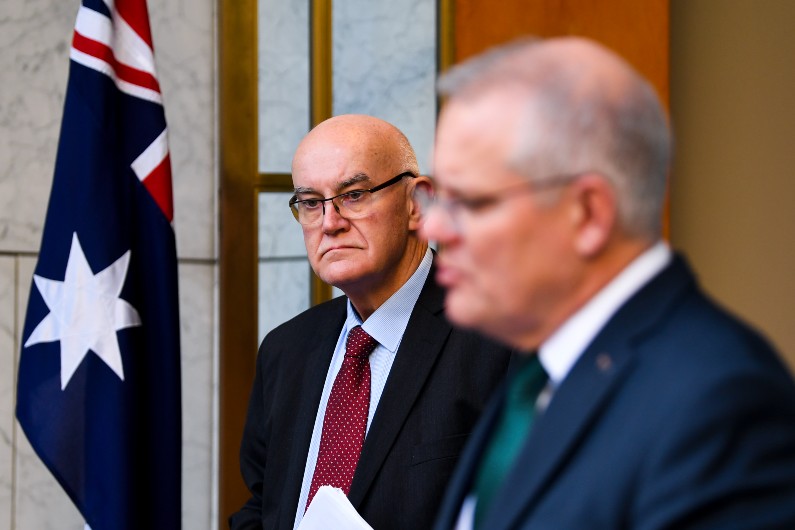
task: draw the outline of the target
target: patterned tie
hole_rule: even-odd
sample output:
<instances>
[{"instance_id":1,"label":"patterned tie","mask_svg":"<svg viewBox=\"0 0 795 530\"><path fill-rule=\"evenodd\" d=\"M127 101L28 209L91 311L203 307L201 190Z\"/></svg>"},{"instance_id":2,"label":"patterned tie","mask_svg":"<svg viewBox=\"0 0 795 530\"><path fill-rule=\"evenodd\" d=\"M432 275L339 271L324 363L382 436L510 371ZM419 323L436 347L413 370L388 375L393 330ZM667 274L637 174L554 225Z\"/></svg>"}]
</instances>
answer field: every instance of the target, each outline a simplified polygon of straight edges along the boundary
<instances>
[{"instance_id":1,"label":"patterned tie","mask_svg":"<svg viewBox=\"0 0 795 530\"><path fill-rule=\"evenodd\" d=\"M348 494L364 441L369 410L371 381L369 357L378 343L358 325L350 330L347 339L344 360L333 384L326 408L318 457L308 497L307 508L321 486L330 485L341 489Z\"/></svg>"},{"instance_id":2,"label":"patterned tie","mask_svg":"<svg viewBox=\"0 0 795 530\"><path fill-rule=\"evenodd\" d=\"M535 417L535 403L548 378L536 354L525 358L509 384L503 409L497 424L485 449L475 478L474 491L477 497L474 529L482 528L482 523L495 495L511 470L512 465L529 434Z\"/></svg>"}]
</instances>

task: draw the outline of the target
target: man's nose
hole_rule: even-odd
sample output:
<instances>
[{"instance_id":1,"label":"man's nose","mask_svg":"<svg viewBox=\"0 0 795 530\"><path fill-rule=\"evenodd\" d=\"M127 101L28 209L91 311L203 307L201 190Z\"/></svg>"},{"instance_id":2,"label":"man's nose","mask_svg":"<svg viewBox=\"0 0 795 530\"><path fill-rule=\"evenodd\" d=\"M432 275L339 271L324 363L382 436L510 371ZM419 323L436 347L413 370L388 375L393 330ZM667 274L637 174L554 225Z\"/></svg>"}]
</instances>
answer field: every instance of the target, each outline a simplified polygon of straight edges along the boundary
<instances>
[{"instance_id":1,"label":"man's nose","mask_svg":"<svg viewBox=\"0 0 795 530\"><path fill-rule=\"evenodd\" d=\"M324 211L322 223L324 232L335 232L346 226L349 221L340 212L340 210L336 203L332 200L324 204Z\"/></svg>"}]
</instances>

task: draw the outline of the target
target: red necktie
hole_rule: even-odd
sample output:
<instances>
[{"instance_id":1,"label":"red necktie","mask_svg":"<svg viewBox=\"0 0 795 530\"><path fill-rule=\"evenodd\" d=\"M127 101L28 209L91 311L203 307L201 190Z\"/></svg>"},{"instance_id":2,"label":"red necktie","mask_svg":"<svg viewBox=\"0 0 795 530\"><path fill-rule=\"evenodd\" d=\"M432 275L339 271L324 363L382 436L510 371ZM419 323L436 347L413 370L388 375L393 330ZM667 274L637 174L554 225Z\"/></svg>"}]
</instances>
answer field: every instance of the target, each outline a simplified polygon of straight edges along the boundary
<instances>
[{"instance_id":1,"label":"red necktie","mask_svg":"<svg viewBox=\"0 0 795 530\"><path fill-rule=\"evenodd\" d=\"M358 325L350 330L347 339L344 360L333 384L326 408L318 457L308 497L307 508L320 487L324 485L330 485L341 489L348 494L364 441L369 410L371 377L370 373L369 356L378 343Z\"/></svg>"}]
</instances>

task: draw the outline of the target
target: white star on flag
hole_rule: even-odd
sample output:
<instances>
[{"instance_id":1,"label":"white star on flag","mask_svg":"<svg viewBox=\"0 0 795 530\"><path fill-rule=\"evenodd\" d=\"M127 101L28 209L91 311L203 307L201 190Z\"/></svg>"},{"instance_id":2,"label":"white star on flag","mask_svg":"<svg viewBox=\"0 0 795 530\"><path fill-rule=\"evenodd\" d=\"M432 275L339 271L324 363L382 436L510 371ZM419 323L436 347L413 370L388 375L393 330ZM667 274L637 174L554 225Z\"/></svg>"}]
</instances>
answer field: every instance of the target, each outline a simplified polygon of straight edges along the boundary
<instances>
[{"instance_id":1,"label":"white star on flag","mask_svg":"<svg viewBox=\"0 0 795 530\"><path fill-rule=\"evenodd\" d=\"M61 389L65 389L74 372L90 350L94 353L124 381L122 361L116 331L124 328L142 325L139 315L133 306L119 297L126 278L131 251L127 251L111 265L94 276L75 232L73 237L63 282L34 275L34 281L50 312L35 328L25 344L26 348L35 344L56 341L61 341Z\"/></svg>"}]
</instances>

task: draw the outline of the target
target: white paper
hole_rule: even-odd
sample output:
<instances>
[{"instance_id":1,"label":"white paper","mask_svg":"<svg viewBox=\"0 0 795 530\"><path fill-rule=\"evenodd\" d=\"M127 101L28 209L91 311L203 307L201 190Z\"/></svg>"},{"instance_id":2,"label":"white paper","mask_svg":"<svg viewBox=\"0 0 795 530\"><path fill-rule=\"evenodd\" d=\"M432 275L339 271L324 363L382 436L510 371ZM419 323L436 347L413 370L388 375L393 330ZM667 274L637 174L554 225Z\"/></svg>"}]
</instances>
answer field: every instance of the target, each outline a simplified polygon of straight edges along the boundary
<instances>
[{"instance_id":1,"label":"white paper","mask_svg":"<svg viewBox=\"0 0 795 530\"><path fill-rule=\"evenodd\" d=\"M371 526L362 518L351 504L347 497L340 489L329 486L322 486L317 491L297 530L373 530Z\"/></svg>"}]
</instances>

